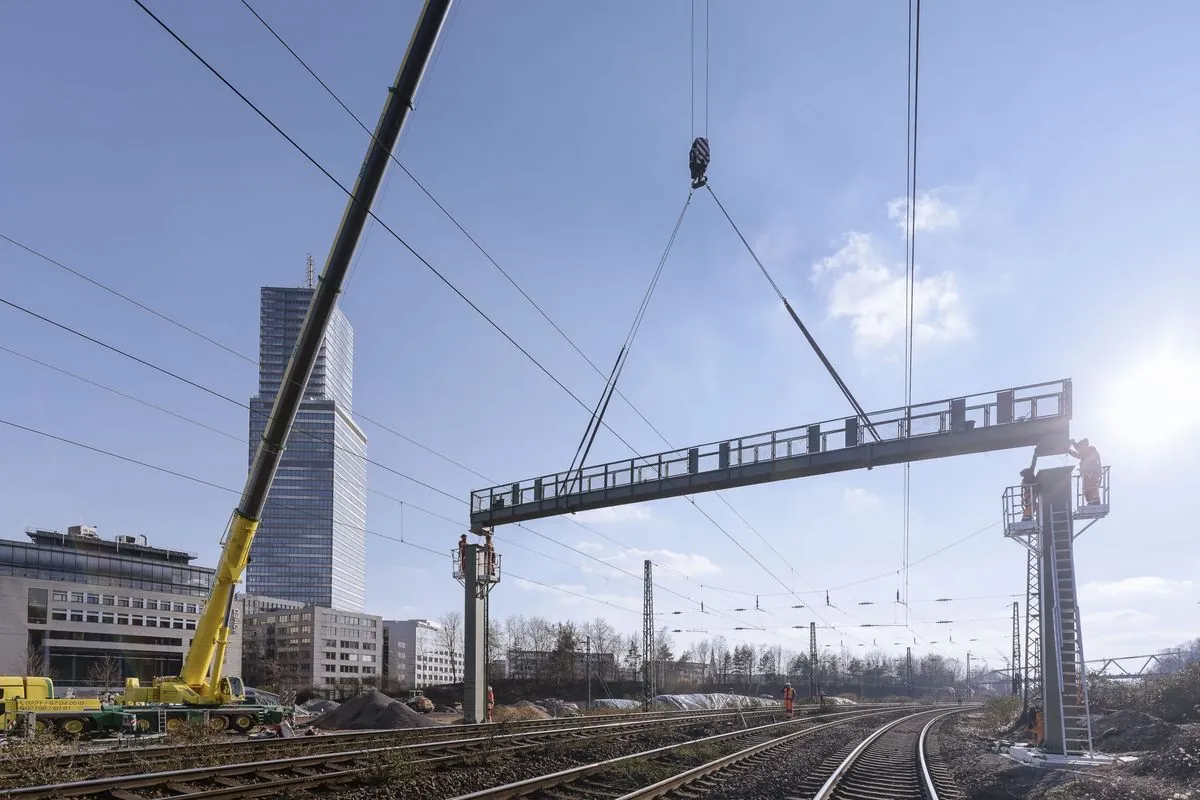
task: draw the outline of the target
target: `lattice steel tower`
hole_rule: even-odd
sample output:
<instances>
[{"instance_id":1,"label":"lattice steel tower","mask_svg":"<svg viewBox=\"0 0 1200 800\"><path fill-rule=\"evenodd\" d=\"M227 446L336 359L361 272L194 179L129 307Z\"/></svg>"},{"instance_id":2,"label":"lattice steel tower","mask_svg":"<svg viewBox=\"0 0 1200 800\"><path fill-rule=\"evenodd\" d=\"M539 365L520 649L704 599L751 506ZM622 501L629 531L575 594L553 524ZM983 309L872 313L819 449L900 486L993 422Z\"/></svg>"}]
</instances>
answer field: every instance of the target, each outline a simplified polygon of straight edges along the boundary
<instances>
[{"instance_id":1,"label":"lattice steel tower","mask_svg":"<svg viewBox=\"0 0 1200 800\"><path fill-rule=\"evenodd\" d=\"M1012 677L1012 696L1020 696L1023 682L1019 667L1021 663L1020 628L1020 622L1019 601L1013 601L1012 659L1011 663Z\"/></svg>"},{"instance_id":2,"label":"lattice steel tower","mask_svg":"<svg viewBox=\"0 0 1200 800\"><path fill-rule=\"evenodd\" d=\"M817 696L817 681L818 659L816 629L815 622L810 622L810 649L809 653L810 669L810 697L815 700Z\"/></svg>"},{"instance_id":3,"label":"lattice steel tower","mask_svg":"<svg viewBox=\"0 0 1200 800\"><path fill-rule=\"evenodd\" d=\"M654 661L654 622L652 568L652 561L647 559L644 563L644 596L643 619L643 705L646 711L651 709L656 695Z\"/></svg>"}]
</instances>

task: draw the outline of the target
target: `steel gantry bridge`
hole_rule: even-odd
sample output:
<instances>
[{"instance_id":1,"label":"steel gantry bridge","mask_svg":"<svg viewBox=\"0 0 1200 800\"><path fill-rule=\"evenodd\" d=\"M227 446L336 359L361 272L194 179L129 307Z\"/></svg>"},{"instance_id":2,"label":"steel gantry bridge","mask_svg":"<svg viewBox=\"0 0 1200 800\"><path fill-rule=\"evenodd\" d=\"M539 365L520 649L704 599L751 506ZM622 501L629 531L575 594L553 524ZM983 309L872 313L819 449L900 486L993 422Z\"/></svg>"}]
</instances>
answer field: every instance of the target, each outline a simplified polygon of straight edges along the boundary
<instances>
[{"instance_id":1,"label":"steel gantry bridge","mask_svg":"<svg viewBox=\"0 0 1200 800\"><path fill-rule=\"evenodd\" d=\"M478 534L495 526L614 506L864 468L1033 446L1039 456L1067 453L1072 404L1072 381L1064 379L947 399L713 442L685 449L628 458L487 488L470 493L470 528Z\"/></svg>"}]
</instances>

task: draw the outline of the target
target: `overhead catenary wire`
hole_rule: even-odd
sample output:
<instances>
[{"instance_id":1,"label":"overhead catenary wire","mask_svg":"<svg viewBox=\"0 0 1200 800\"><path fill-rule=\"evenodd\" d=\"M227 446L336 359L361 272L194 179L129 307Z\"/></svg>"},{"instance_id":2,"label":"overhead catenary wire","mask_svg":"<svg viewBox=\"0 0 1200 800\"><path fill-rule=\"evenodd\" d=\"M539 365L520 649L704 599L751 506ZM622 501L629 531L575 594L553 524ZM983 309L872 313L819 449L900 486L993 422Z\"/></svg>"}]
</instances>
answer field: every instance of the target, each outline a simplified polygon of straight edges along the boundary
<instances>
[{"instance_id":1,"label":"overhead catenary wire","mask_svg":"<svg viewBox=\"0 0 1200 800\"><path fill-rule=\"evenodd\" d=\"M234 494L240 494L241 490L226 486L175 470L88 444L80 441L0 418L0 424L127 463L207 487ZM512 573L505 572L510 577L612 607L631 614L640 614L639 611L615 605L599 598L595 598ZM343 527L388 540L444 558L450 554L362 527L339 523ZM309 511L280 502L279 507L310 517L319 518Z\"/></svg>"},{"instance_id":2,"label":"overhead catenary wire","mask_svg":"<svg viewBox=\"0 0 1200 800\"><path fill-rule=\"evenodd\" d=\"M210 431L235 441L241 441L239 437L194 419L149 402L123 391L108 386L6 347L0 347L4 351L21 358L117 395ZM566 544L544 534L522 523L518 527L556 545L566 549L639 582L642 577L602 559ZM159 367L92 337L87 336L65 326L59 326L73 333L83 336L92 342L151 367L161 372L198 388L208 389L170 371ZM457 496L374 461L367 461L399 476L408 479L460 503L466 502ZM505 540L508 544L575 568L579 568L574 565L515 542L507 536ZM658 585L659 589L679 597L699 606L699 602L688 596L669 587ZM409 507L417 509L460 526L458 521L408 503ZM406 502L377 490L367 490L399 503L403 506ZM250 408L218 392L210 391L214 395L245 408ZM21 310L25 309L0 298L0 303L11 305ZM35 315L44 320L54 322L39 315ZM283 508L291 508L285 504L279 504ZM302 435L308 432L300 431Z\"/></svg>"},{"instance_id":3,"label":"overhead catenary wire","mask_svg":"<svg viewBox=\"0 0 1200 800\"><path fill-rule=\"evenodd\" d=\"M906 331L905 335L904 392L907 424L911 425L915 315L915 255L918 199L917 182L920 40L920 0L915 0L915 27L914 22L914 0L909 0L908 19L908 56L907 83L908 93L906 129L905 298ZM908 617L911 528L911 462L905 461L903 477L903 587L906 622Z\"/></svg>"},{"instance_id":4,"label":"overhead catenary wire","mask_svg":"<svg viewBox=\"0 0 1200 800\"><path fill-rule=\"evenodd\" d=\"M214 433L230 440L242 443L242 438L203 422L150 402L136 396L12 349L0 346L0 350L17 357L85 383ZM641 577L615 566L603 559L581 551L545 535L524 524L518 524L517 527L593 561L609 567L614 571L640 582ZM655 562L668 573L689 581L703 588L746 596L767 597L796 594L791 591L779 593L755 593L715 586L683 574L663 564ZM393 501L400 505L402 513L405 506L460 528L459 520L401 499L372 487L369 492ZM916 563L921 563L994 527L998 522L988 526L948 544L920 559ZM504 537L507 544L576 569L580 567L538 550L517 543L510 537ZM693 598L664 586L655 584L662 590L698 605L702 611L728 616L723 610L705 606ZM627 551L637 550L628 545L612 539L600 532L574 520L569 520L579 526L610 540ZM882 576L873 576L860 581L831 588L835 590L876 579ZM923 602L940 602L948 599L957 600L984 599L988 596L973 598L942 598ZM760 610L778 610L784 607L767 607ZM813 612L810 603L803 606ZM436 451L430 451L437 455L442 455Z\"/></svg>"}]
</instances>

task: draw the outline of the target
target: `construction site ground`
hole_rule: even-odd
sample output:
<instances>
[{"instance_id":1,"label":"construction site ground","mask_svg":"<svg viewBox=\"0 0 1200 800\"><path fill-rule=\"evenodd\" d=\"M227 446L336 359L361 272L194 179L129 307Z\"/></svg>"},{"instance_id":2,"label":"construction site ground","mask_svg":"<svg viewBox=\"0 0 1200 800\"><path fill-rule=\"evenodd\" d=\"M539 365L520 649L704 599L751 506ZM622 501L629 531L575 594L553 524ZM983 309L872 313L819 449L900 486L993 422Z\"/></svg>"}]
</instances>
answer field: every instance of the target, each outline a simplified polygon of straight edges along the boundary
<instances>
[{"instance_id":1,"label":"construction site ground","mask_svg":"<svg viewBox=\"0 0 1200 800\"><path fill-rule=\"evenodd\" d=\"M1138 712L1120 711L1096 718L1094 725L1096 750L1112 755L1134 756L1108 766L1075 770L1036 768L1020 764L993 749L998 739L1016 742L1020 739L998 733L1009 725L997 725L995 715L985 710L948 719L940 736L943 757L966 796L976 800L1200 800L1200 724L1175 725Z\"/></svg>"}]
</instances>

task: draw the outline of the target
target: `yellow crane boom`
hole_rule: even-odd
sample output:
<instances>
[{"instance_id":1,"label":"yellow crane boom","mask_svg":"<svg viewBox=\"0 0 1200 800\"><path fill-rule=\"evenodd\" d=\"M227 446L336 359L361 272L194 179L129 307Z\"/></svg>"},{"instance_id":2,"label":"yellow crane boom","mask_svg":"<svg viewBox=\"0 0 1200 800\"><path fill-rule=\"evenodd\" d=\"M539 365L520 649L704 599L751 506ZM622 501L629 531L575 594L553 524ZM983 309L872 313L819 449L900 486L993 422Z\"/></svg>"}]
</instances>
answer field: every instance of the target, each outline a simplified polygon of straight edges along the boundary
<instances>
[{"instance_id":1,"label":"yellow crane boom","mask_svg":"<svg viewBox=\"0 0 1200 800\"><path fill-rule=\"evenodd\" d=\"M342 285L386 168L453 0L426 0L402 63L380 117L311 302L295 348L286 368L238 506L227 528L210 595L179 676L156 678L152 687L140 687L136 678L126 680L125 701L214 705L243 700L244 694L240 678L222 676L224 656L228 641L235 586L244 574L261 515Z\"/></svg>"}]
</instances>

